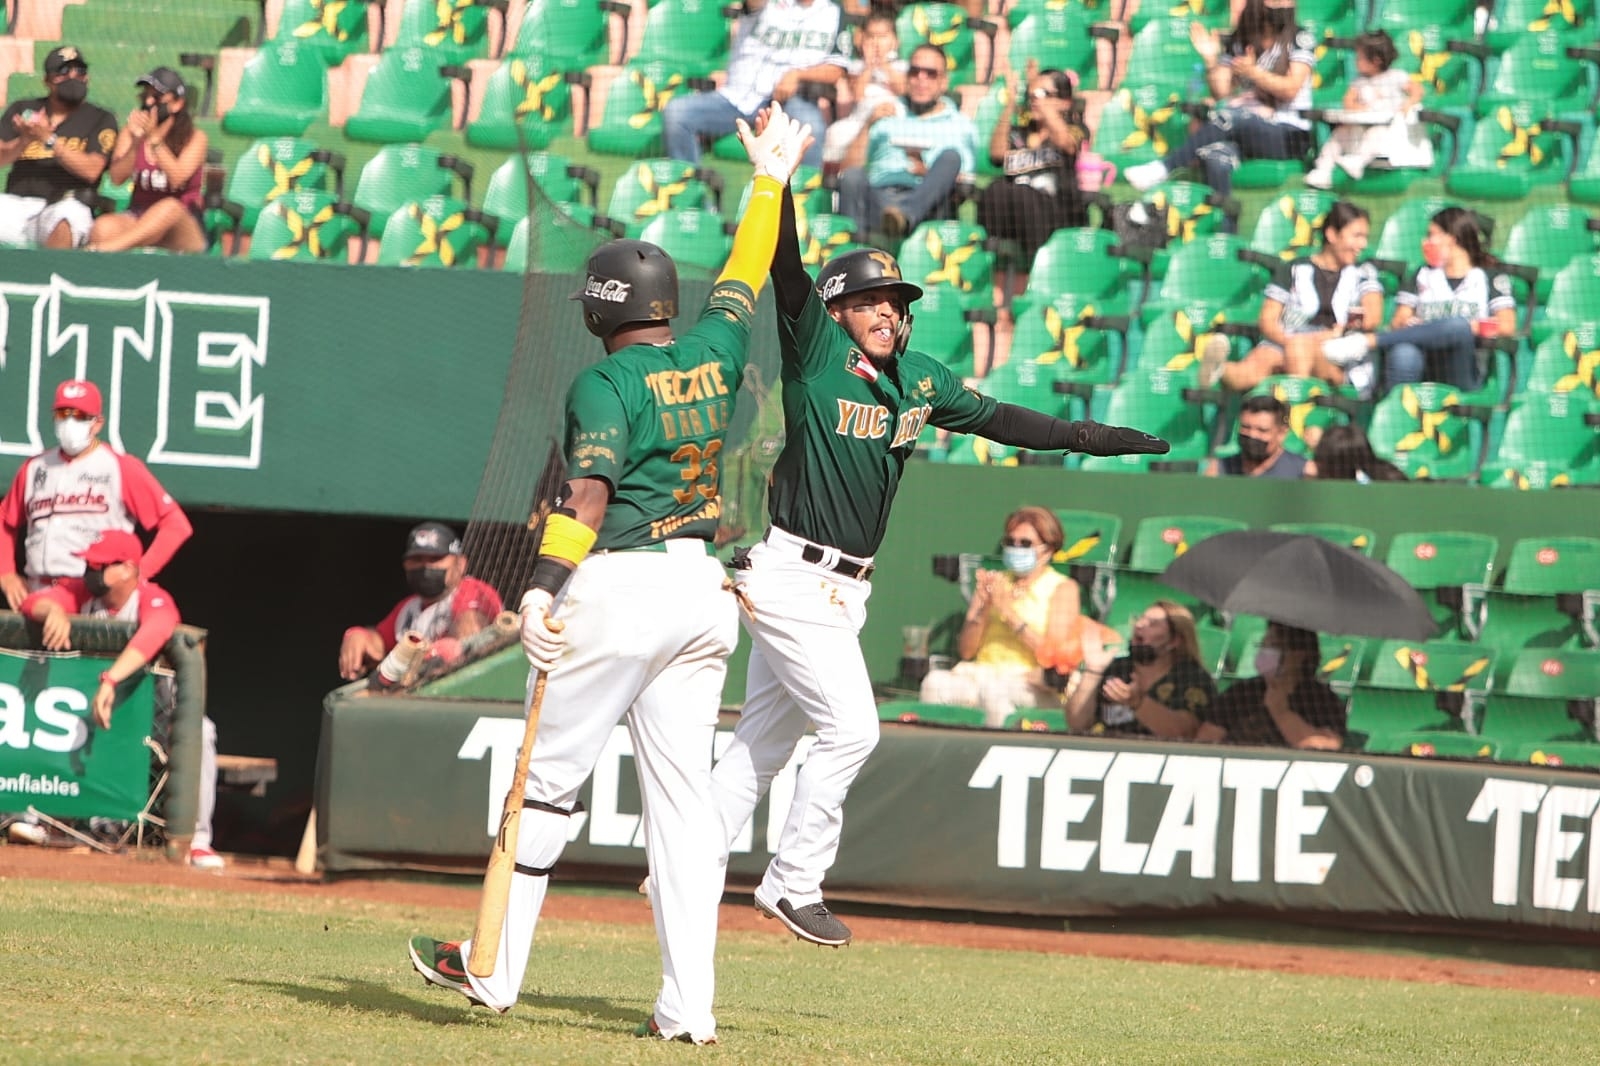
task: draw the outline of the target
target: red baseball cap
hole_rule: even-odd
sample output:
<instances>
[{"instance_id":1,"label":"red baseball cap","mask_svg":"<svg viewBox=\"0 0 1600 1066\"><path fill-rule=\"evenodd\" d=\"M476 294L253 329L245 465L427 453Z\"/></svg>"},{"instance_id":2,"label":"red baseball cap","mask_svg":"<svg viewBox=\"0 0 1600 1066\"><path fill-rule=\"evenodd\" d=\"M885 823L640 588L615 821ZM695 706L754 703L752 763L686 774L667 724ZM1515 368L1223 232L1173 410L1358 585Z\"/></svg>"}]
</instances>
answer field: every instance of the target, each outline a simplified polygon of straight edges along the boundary
<instances>
[{"instance_id":1,"label":"red baseball cap","mask_svg":"<svg viewBox=\"0 0 1600 1066\"><path fill-rule=\"evenodd\" d=\"M75 409L98 418L102 413L102 400L100 391L94 383L81 380L68 380L59 384L56 389L53 409Z\"/></svg>"},{"instance_id":2,"label":"red baseball cap","mask_svg":"<svg viewBox=\"0 0 1600 1066\"><path fill-rule=\"evenodd\" d=\"M131 561L135 562L141 559L144 551L141 541L133 533L119 530L106 530L101 533L99 539L87 548L74 554L93 567L103 567Z\"/></svg>"}]
</instances>

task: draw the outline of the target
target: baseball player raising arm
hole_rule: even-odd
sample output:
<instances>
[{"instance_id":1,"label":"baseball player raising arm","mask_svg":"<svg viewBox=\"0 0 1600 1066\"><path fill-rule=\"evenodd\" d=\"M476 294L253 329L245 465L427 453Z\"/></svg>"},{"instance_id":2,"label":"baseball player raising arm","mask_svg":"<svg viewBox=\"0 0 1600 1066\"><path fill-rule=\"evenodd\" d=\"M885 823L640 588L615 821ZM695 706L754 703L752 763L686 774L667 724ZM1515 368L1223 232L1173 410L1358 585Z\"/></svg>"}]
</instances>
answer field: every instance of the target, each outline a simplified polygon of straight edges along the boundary
<instances>
[{"instance_id":1,"label":"baseball player raising arm","mask_svg":"<svg viewBox=\"0 0 1600 1066\"><path fill-rule=\"evenodd\" d=\"M676 267L663 250L639 240L614 240L591 255L580 299L586 326L605 343L607 358L582 372L568 393L565 450L569 478L548 521L530 588L521 601L523 643L531 664L530 697L539 670L549 674L531 757L512 883L493 975L482 979L464 972L472 944L412 939L412 962L429 982L462 991L472 1001L503 1012L516 1002L551 870L563 851L576 798L619 719L628 726L638 771L664 980L652 1014L637 1034L700 1043L715 1041L713 960L726 854L710 778L715 728L728 657L737 639L736 604L711 545L720 514L719 457L747 360L755 299L771 262L780 214L780 195L809 141L809 131L775 110L759 138L741 124L740 134L756 167L755 189L727 263L694 327L676 338L667 322L679 312Z\"/></svg>"},{"instance_id":2,"label":"baseball player raising arm","mask_svg":"<svg viewBox=\"0 0 1600 1066\"><path fill-rule=\"evenodd\" d=\"M811 722L817 735L799 775L779 847L755 893L756 906L805 939L832 946L850 942L850 930L824 905L821 883L839 848L845 794L879 738L873 690L859 645L874 560L906 460L926 424L1039 451L1071 450L1096 455L1167 452L1168 443L1139 431L1085 422L1069 422L978 395L934 358L907 348L919 287L903 280L894 257L871 248L846 254L825 264L815 289L801 261L791 198L786 188L772 277L779 315L786 440L773 472L769 530L749 552L738 582L755 609L745 624L753 640L744 707L733 742L715 768L714 781L728 841L732 843Z\"/></svg>"}]
</instances>

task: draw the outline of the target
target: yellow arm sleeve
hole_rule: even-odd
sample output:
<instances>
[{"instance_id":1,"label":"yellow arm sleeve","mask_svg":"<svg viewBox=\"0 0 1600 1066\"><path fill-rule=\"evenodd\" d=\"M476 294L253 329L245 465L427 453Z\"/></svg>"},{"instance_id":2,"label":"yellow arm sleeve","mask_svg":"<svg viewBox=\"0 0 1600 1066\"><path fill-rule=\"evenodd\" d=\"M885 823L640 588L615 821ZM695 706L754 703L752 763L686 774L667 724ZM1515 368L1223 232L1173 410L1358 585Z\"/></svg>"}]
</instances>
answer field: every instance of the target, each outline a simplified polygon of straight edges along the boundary
<instances>
[{"instance_id":1,"label":"yellow arm sleeve","mask_svg":"<svg viewBox=\"0 0 1600 1066\"><path fill-rule=\"evenodd\" d=\"M774 177L758 176L745 212L736 230L730 257L717 281L738 281L747 285L755 296L759 294L771 267L778 236L783 187Z\"/></svg>"},{"instance_id":2,"label":"yellow arm sleeve","mask_svg":"<svg viewBox=\"0 0 1600 1066\"><path fill-rule=\"evenodd\" d=\"M541 555L555 557L576 565L585 558L597 539L597 532L575 519L561 513L552 513L546 519L540 550Z\"/></svg>"}]
</instances>

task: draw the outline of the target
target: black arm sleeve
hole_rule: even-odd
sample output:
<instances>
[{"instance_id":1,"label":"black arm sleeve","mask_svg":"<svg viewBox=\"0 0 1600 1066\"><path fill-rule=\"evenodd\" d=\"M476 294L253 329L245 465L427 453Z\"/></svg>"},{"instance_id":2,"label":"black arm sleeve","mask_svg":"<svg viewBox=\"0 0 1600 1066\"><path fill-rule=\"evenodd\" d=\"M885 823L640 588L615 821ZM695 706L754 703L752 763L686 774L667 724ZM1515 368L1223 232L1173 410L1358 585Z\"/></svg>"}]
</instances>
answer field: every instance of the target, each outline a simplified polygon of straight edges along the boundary
<instances>
[{"instance_id":1,"label":"black arm sleeve","mask_svg":"<svg viewBox=\"0 0 1600 1066\"><path fill-rule=\"evenodd\" d=\"M1170 445L1160 438L1132 429L1105 425L1091 421L1064 421L1021 406L999 402L990 420L975 432L989 440L1034 451L1069 451L1096 456L1110 456L1128 454L1163 454L1169 451Z\"/></svg>"},{"instance_id":2,"label":"black arm sleeve","mask_svg":"<svg viewBox=\"0 0 1600 1066\"><path fill-rule=\"evenodd\" d=\"M812 280L803 263L797 230L797 218L791 190L786 186L782 192L781 212L778 237L771 270L774 293L781 313L787 318L798 319L813 288Z\"/></svg>"}]
</instances>

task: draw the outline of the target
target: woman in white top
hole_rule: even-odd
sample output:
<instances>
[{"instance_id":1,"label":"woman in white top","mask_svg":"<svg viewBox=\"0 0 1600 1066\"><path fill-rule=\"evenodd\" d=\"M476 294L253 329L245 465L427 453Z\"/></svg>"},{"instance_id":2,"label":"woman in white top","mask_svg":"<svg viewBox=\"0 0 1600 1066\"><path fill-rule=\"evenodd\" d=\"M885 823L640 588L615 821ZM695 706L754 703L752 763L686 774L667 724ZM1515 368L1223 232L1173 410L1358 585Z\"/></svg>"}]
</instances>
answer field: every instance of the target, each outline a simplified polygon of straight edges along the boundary
<instances>
[{"instance_id":1,"label":"woman in white top","mask_svg":"<svg viewBox=\"0 0 1600 1066\"><path fill-rule=\"evenodd\" d=\"M1341 366L1354 366L1371 360L1374 349L1384 354L1384 383L1389 386L1425 380L1446 383L1465 390L1480 388L1485 376L1477 354L1475 336L1511 335L1516 329L1516 302L1508 276L1494 272L1494 261L1483 248L1482 235L1473 213L1461 207L1447 207L1432 217L1421 250L1425 264L1400 290L1388 333L1352 333L1325 346L1325 354Z\"/></svg>"},{"instance_id":2,"label":"woman in white top","mask_svg":"<svg viewBox=\"0 0 1600 1066\"><path fill-rule=\"evenodd\" d=\"M1242 361L1226 363L1230 348L1225 337L1214 336L1202 352L1201 379L1206 388L1219 382L1228 389L1245 393L1270 376L1280 374L1315 377L1334 385L1347 384L1347 372L1323 355L1326 344L1344 335L1347 329L1361 330L1366 322L1379 322L1382 312L1382 287L1372 266L1356 264L1370 241L1369 212L1349 201L1339 201L1328 210L1321 229L1321 248L1310 257L1288 264L1284 282L1276 280L1266 288L1259 318L1262 340ZM1362 381L1349 382L1361 388Z\"/></svg>"},{"instance_id":3,"label":"woman in white top","mask_svg":"<svg viewBox=\"0 0 1600 1066\"><path fill-rule=\"evenodd\" d=\"M1294 0L1246 0L1227 44L1198 23L1191 24L1191 39L1205 66L1207 85L1218 104L1207 122L1166 158L1126 169L1127 181L1140 193L1165 180L1172 169L1199 164L1209 185L1221 194L1230 194L1233 171L1246 159L1291 160L1307 156L1312 144L1311 125L1305 113L1310 109L1315 41L1311 34L1298 30Z\"/></svg>"}]
</instances>

